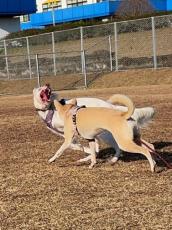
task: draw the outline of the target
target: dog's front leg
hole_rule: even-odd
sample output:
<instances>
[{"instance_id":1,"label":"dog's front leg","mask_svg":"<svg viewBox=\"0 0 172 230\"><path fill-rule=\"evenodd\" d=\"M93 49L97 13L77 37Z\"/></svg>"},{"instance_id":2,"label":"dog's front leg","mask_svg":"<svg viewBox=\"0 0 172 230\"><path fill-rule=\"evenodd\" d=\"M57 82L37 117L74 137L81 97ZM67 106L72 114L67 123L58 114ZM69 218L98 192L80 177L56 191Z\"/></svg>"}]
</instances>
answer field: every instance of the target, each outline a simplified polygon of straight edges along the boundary
<instances>
[{"instance_id":1,"label":"dog's front leg","mask_svg":"<svg viewBox=\"0 0 172 230\"><path fill-rule=\"evenodd\" d=\"M90 148L82 146L82 145L78 143L78 139L76 138L74 138L70 146L71 149L74 150L84 151L85 153L89 153L90 154L91 153Z\"/></svg>"},{"instance_id":2,"label":"dog's front leg","mask_svg":"<svg viewBox=\"0 0 172 230\"><path fill-rule=\"evenodd\" d=\"M70 147L72 150L77 150L82 151L86 153L91 154L91 151L89 147L82 146L81 144L77 143L72 143L71 142Z\"/></svg>"},{"instance_id":3,"label":"dog's front leg","mask_svg":"<svg viewBox=\"0 0 172 230\"><path fill-rule=\"evenodd\" d=\"M85 162L91 159L91 156L90 155L86 157L78 160L77 163L80 163ZM89 147L84 147L83 145L83 148L84 152L88 154L92 154L92 149ZM99 153L99 143L97 139L95 139L95 148L96 154Z\"/></svg>"},{"instance_id":4,"label":"dog's front leg","mask_svg":"<svg viewBox=\"0 0 172 230\"><path fill-rule=\"evenodd\" d=\"M70 146L71 149L74 150L84 151L85 153L84 149L85 147L78 143L71 143Z\"/></svg>"},{"instance_id":5,"label":"dog's front leg","mask_svg":"<svg viewBox=\"0 0 172 230\"><path fill-rule=\"evenodd\" d=\"M49 163L53 162L53 160L54 162L56 158L60 157L65 150L70 146L70 142L65 141L59 149L54 155L54 156L49 159Z\"/></svg>"},{"instance_id":6,"label":"dog's front leg","mask_svg":"<svg viewBox=\"0 0 172 230\"><path fill-rule=\"evenodd\" d=\"M91 154L92 152L90 148L88 147L82 146L81 144L77 143L71 143L70 148L73 150L77 150L82 151L86 153ZM96 153L100 152L99 151L99 145L97 141L96 142Z\"/></svg>"}]
</instances>

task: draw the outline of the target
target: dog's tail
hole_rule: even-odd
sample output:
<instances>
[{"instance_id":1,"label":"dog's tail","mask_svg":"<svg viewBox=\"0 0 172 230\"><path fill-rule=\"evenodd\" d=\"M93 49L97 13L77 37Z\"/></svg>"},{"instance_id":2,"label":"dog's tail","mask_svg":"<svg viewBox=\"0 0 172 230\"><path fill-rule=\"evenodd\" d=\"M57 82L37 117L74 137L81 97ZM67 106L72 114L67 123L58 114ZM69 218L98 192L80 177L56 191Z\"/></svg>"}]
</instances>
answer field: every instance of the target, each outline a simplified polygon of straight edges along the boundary
<instances>
[{"instance_id":1,"label":"dog's tail","mask_svg":"<svg viewBox=\"0 0 172 230\"><path fill-rule=\"evenodd\" d=\"M111 96L108 100L109 103L114 104L116 103L121 104L127 107L128 109L127 111L123 111L122 114L123 117L125 117L125 119L129 119L132 115L134 111L135 108L133 103L130 98L124 95L119 94L115 94Z\"/></svg>"},{"instance_id":2,"label":"dog's tail","mask_svg":"<svg viewBox=\"0 0 172 230\"><path fill-rule=\"evenodd\" d=\"M142 108L137 108L135 109L133 114L132 117L137 123L138 127L142 128L143 127L147 126L152 120L153 116L154 116L155 112L154 108L150 107L146 107Z\"/></svg>"}]
</instances>

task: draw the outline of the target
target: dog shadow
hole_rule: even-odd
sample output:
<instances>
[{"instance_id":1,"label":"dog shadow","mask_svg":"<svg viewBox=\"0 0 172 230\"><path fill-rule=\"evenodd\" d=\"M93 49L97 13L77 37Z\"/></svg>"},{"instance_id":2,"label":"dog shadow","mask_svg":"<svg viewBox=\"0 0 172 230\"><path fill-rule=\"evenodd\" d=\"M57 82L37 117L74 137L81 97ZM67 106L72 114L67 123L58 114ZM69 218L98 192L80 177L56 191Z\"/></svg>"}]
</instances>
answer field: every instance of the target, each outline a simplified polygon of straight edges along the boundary
<instances>
[{"instance_id":1,"label":"dog shadow","mask_svg":"<svg viewBox=\"0 0 172 230\"><path fill-rule=\"evenodd\" d=\"M124 152L123 151L120 157L120 160L124 162L128 162L135 161L144 160L146 159L143 155L138 153L139 154ZM97 155L97 159L98 159L103 162L104 162L111 158L115 155L115 152L113 148L105 148L107 149L100 150L100 151ZM158 153L160 156L161 157L170 164L172 164L172 150L170 151L161 151L163 152L158 151ZM172 146L172 142L154 142L153 144L155 147L156 153L158 149L159 150L160 150L166 147L171 146ZM157 165L158 166L162 167L166 166L164 162L156 155L153 154L152 156L155 157Z\"/></svg>"},{"instance_id":2,"label":"dog shadow","mask_svg":"<svg viewBox=\"0 0 172 230\"><path fill-rule=\"evenodd\" d=\"M157 149L159 150L165 147L172 146L172 142L164 142L160 141L162 142L154 142L153 144L156 150Z\"/></svg>"}]
</instances>

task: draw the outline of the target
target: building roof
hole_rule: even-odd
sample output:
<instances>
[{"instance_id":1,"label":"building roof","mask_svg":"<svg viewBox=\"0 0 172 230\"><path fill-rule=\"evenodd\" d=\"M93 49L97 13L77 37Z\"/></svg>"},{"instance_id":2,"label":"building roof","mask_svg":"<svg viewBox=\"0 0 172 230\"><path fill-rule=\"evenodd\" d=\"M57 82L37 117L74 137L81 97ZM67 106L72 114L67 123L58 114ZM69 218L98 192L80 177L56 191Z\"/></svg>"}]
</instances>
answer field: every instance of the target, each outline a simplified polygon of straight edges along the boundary
<instances>
[{"instance_id":1,"label":"building roof","mask_svg":"<svg viewBox=\"0 0 172 230\"><path fill-rule=\"evenodd\" d=\"M22 0L0 0L0 16L15 16L34 13L36 12L36 0L28 0L30 1Z\"/></svg>"}]
</instances>

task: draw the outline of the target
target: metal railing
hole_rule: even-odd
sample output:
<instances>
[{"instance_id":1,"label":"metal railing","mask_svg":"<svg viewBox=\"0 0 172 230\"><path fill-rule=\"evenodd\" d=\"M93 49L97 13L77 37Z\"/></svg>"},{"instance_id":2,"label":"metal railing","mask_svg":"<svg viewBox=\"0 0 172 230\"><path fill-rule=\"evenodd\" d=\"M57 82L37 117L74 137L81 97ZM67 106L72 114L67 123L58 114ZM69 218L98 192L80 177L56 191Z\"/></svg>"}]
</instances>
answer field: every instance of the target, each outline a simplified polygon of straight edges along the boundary
<instances>
[{"instance_id":1,"label":"metal railing","mask_svg":"<svg viewBox=\"0 0 172 230\"><path fill-rule=\"evenodd\" d=\"M93 74L99 72L115 71L131 69L146 68L172 67L172 15L168 15L166 16L154 17L150 18L104 24L73 29L20 38L0 41L0 78L8 80L11 79L31 79L40 76L56 76L59 74L79 74L83 76L84 80L84 85L87 86L87 78L90 73Z\"/></svg>"}]
</instances>

